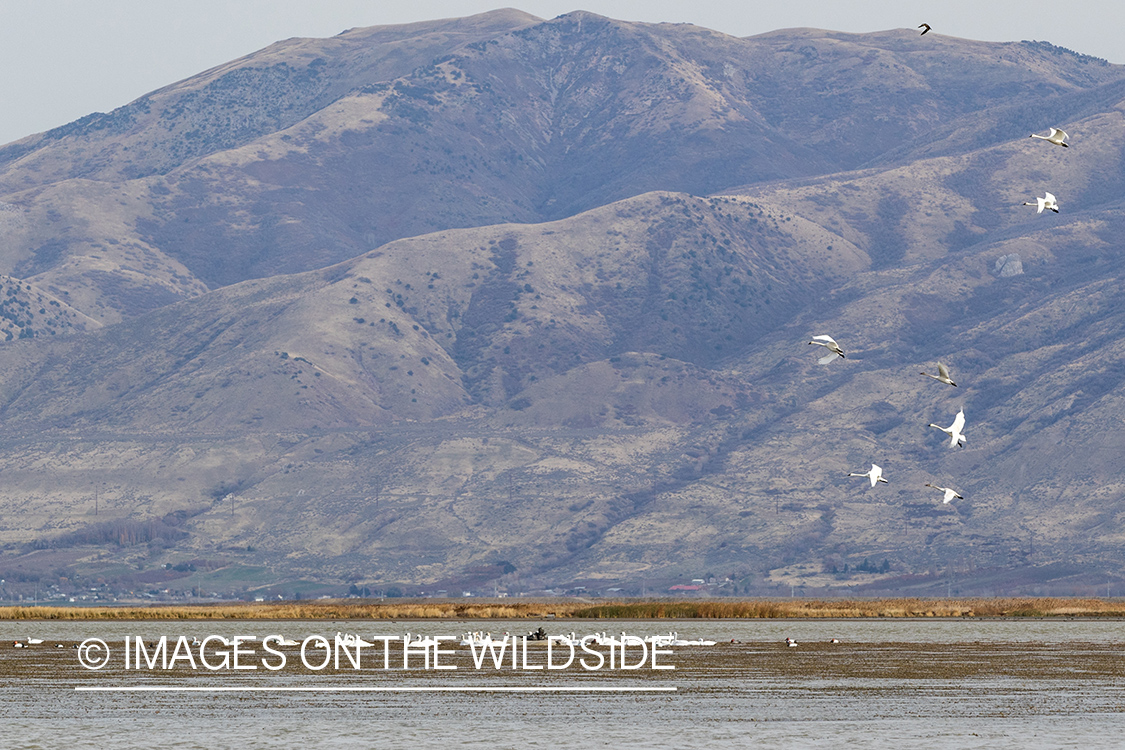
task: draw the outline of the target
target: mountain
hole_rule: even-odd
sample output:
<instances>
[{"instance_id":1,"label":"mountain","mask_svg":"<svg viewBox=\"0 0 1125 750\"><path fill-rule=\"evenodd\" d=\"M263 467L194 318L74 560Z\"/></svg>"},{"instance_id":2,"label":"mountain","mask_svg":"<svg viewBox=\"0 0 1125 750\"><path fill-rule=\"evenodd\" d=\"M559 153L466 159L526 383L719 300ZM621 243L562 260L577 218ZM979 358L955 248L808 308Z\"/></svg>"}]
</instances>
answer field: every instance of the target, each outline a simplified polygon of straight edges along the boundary
<instances>
[{"instance_id":1,"label":"mountain","mask_svg":"<svg viewBox=\"0 0 1125 750\"><path fill-rule=\"evenodd\" d=\"M0 262L6 343L0 344L0 473L6 484L0 577L31 582L44 576L188 589L268 586L292 594L299 579L381 588L531 590L563 585L628 589L717 576L726 594L857 585L868 591L1068 591L1117 581L1125 480L1116 463L1122 384L1118 241L1123 227L1125 68L1040 42L993 44L900 30L858 35L798 28L741 40L689 25L624 23L579 11L546 22L511 10L462 19L348 31L329 40L290 40L143 97L135 103L0 148ZM828 332L848 354L822 367L806 341ZM964 407L968 445L956 450L929 422L945 425ZM1052 124L1073 135L1067 150L1026 137ZM891 482L875 488L845 475L876 462ZM918 375L939 360L952 368L956 389ZM1062 211L1042 216L1022 204L1051 190ZM925 482L958 488L966 499L946 506Z\"/></svg>"},{"instance_id":2,"label":"mountain","mask_svg":"<svg viewBox=\"0 0 1125 750\"><path fill-rule=\"evenodd\" d=\"M395 239L451 228L553 220L655 189L704 195L736 185L854 170L907 143L943 141L951 124L992 111L998 102L1020 104L1005 123L980 126L992 145L1038 125L1035 105L1122 84L1120 67L1036 43L997 45L938 37L922 46L907 29L864 36L803 30L739 39L691 26L624 23L581 12L542 22L510 10L457 21L351 31L332 39L289 41L152 94L107 115L98 115L0 149L0 194L13 194L31 229L10 248L7 271L24 278L46 274L66 288L84 292L82 311L106 323L237 281L314 269L340 262ZM60 228L52 218L85 201L84 222ZM92 269L91 255L116 260L120 270Z\"/></svg>"}]
</instances>

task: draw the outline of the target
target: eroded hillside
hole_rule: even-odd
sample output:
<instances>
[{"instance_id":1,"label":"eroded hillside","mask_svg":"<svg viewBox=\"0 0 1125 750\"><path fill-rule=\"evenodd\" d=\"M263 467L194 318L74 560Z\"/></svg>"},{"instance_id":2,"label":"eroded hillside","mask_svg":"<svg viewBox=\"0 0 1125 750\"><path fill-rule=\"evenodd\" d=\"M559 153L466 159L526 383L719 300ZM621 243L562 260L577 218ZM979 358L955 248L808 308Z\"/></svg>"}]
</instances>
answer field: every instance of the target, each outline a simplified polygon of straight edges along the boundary
<instances>
[{"instance_id":1,"label":"eroded hillside","mask_svg":"<svg viewBox=\"0 0 1125 750\"><path fill-rule=\"evenodd\" d=\"M731 577L727 591L772 591L774 586L1017 587L1092 585L1120 565L1125 486L1115 425L1125 417L1120 349L1124 151L1122 68L1042 43L988 44L903 30L864 35L798 29L741 40L689 25L635 25L577 12L546 22L510 10L457 21L350 31L330 40L292 40L149 95L130 106L0 148L6 343L0 344L0 448L6 492L0 502L0 575L176 582L181 588L266 585L304 579L386 586L483 586L515 592L572 582L642 591L649 582ZM820 366L808 337L830 332L848 356ZM965 409L967 446L958 450L936 429ZM1068 150L1027 137L1054 124L1072 133ZM1048 190L1059 197L1058 215L1021 205ZM951 368L957 388L920 376L940 360ZM879 463L889 485L847 477ZM926 483L956 487L965 498L947 505Z\"/></svg>"}]
</instances>

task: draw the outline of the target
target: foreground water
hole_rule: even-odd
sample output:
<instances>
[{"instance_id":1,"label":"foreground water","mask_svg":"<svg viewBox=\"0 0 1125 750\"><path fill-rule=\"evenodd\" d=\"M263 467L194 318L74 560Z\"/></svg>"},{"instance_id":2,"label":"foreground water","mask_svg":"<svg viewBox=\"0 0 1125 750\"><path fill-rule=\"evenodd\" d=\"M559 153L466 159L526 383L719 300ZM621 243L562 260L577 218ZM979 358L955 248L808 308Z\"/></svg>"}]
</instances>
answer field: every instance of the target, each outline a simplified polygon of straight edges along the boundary
<instances>
[{"instance_id":1,"label":"foreground water","mask_svg":"<svg viewBox=\"0 0 1125 750\"><path fill-rule=\"evenodd\" d=\"M939 748L1120 747L1125 725L1125 623L1117 621L907 620L759 621L187 622L74 623L0 622L0 745L13 748L414 747L514 748L607 747L688 748L797 747ZM123 668L123 639L141 637L149 647L166 635L171 649L179 638L279 634L300 641L311 635L401 636L405 632L454 636L469 630L522 633L541 625L550 633L606 631L641 636L677 631L681 639L709 638L717 645L676 647L657 663L675 665L675 670L634 669L534 669L546 656L539 645L522 661L476 669L468 648L460 647L442 663L457 670L428 670L421 655L402 670L400 645L386 670L383 651L354 670L348 662L316 672L302 665L298 648L285 648L286 666L275 671L264 668L261 650L251 653L240 666L257 665L257 670L189 668L183 658L173 669ZM114 652L105 668L94 671L80 667L75 644L96 636ZM21 650L12 646L32 636L46 642ZM497 692L539 687L555 692Z\"/></svg>"}]
</instances>

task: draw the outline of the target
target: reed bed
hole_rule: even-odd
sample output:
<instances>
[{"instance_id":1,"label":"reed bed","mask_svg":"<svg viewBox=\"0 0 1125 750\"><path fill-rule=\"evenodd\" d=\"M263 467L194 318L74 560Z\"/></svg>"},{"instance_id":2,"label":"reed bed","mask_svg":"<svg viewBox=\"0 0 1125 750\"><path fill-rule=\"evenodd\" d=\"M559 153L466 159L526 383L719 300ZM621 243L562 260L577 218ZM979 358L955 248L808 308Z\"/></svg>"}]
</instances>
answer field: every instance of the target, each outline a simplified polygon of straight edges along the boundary
<instances>
[{"instance_id":1,"label":"reed bed","mask_svg":"<svg viewBox=\"0 0 1125 750\"><path fill-rule=\"evenodd\" d=\"M930 599L907 598L870 600L759 600L749 601L661 602L657 601L598 605L573 612L570 616L582 618L649 619L715 619L856 618L879 617L905 618L916 617L1046 617L1069 616L1098 617L1125 617L1125 602L1095 599L1027 598L1010 598Z\"/></svg>"},{"instance_id":2,"label":"reed bed","mask_svg":"<svg viewBox=\"0 0 1125 750\"><path fill-rule=\"evenodd\" d=\"M584 602L564 601L495 602L357 602L349 600L239 604L90 607L20 606L0 607L0 620L366 620L544 619L548 617L602 619L728 619L972 617L1125 617L1125 602L1090 598L1011 598L927 599L912 598L868 600L817 600L673 601L609 602L592 606Z\"/></svg>"},{"instance_id":3,"label":"reed bed","mask_svg":"<svg viewBox=\"0 0 1125 750\"><path fill-rule=\"evenodd\" d=\"M103 607L72 607L34 606L0 607L0 620L321 620L344 619L352 620L443 619L506 619L541 618L547 615L565 616L585 605L538 602L503 604L493 602L465 603L414 603L356 602L348 600L323 602L302 602L198 605L166 605Z\"/></svg>"}]
</instances>

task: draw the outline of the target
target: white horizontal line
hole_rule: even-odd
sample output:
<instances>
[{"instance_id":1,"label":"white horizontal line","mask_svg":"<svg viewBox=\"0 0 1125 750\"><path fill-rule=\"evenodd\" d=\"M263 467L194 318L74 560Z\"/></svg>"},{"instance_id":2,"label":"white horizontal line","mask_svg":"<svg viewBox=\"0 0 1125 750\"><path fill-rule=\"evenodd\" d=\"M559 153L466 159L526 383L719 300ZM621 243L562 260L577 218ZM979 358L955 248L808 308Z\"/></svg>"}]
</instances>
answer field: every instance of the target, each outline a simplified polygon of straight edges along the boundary
<instances>
[{"instance_id":1,"label":"white horizontal line","mask_svg":"<svg viewBox=\"0 0 1125 750\"><path fill-rule=\"evenodd\" d=\"M320 693L343 692L486 692L531 693L579 693L583 692L610 693L677 692L677 687L624 687L590 686L455 686L405 687L329 686L164 686L145 685L141 686L78 686L73 689L79 692L315 692Z\"/></svg>"}]
</instances>

